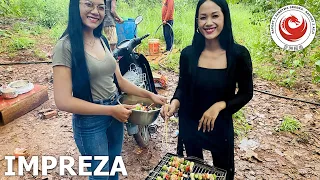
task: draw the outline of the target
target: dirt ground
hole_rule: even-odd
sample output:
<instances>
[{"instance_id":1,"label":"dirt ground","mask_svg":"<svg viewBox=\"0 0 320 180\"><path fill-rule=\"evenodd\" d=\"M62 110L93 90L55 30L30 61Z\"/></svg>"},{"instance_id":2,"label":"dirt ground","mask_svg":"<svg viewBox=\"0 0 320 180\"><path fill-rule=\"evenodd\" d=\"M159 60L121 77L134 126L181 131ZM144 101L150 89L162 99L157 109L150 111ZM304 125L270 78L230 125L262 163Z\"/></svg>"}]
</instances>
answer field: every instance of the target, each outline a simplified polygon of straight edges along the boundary
<instances>
[{"instance_id":1,"label":"dirt ground","mask_svg":"<svg viewBox=\"0 0 320 180\"><path fill-rule=\"evenodd\" d=\"M253 98L245 108L246 118L253 128L248 134L247 138L258 142L259 146L253 151L242 151L238 146L241 140L236 138L235 151L236 179L310 179L314 180L319 179L320 175L320 110L319 106L277 98L275 97L255 92ZM56 109L53 98L52 77L51 79L52 70L51 66L46 64L39 64L37 65L26 65L4 66L0 67L0 71L2 75L1 83L7 83L13 80L20 79L28 79L32 82L48 86L49 100L36 109L4 126L0 126L0 168L1 180L22 179L87 179L84 177L58 177L58 169L51 170L49 176L43 177L39 176L35 177L28 173L21 177L5 177L3 176L7 166L3 156L12 154L15 148L20 147L27 148L30 155L38 155L40 156L49 155L57 157L62 156L73 156L75 160L80 154L74 143L71 122L71 114L65 112L59 111L58 116L45 120L41 120L38 115L39 110L47 108ZM128 174L126 177L121 177L121 179L137 180L144 179L153 168L167 152L176 153L176 140L175 136L171 136L177 128L177 123L169 123L169 133L168 148L162 143L164 122L160 117L155 123L159 125L158 132L152 135L152 139L148 148L144 149L139 148L132 137L125 134L125 138L122 155ZM298 119L302 122L303 126L302 130L295 134L287 133L280 133L274 130L280 125L284 114L289 114ZM262 90L271 90L280 94L294 97L301 96L313 101L312 97L304 96L307 92L297 93L277 86L269 82L255 79L255 88ZM165 96L171 97L176 86L177 78L177 74L165 71L157 72L168 77L169 87L165 90L158 91ZM205 158L209 163L210 157L207 151ZM77 164L74 169L77 171Z\"/></svg>"}]
</instances>

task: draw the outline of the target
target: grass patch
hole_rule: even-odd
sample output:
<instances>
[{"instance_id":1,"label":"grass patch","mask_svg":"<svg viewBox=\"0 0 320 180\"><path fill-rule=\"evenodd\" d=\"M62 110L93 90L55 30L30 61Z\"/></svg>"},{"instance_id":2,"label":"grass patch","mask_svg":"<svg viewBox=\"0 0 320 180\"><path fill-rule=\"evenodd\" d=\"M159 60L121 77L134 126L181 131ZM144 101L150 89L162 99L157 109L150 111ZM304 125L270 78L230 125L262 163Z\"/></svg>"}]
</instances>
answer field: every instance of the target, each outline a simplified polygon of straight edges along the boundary
<instances>
[{"instance_id":1,"label":"grass patch","mask_svg":"<svg viewBox=\"0 0 320 180\"><path fill-rule=\"evenodd\" d=\"M2 14L1 11L5 13L3 14L8 17L23 18L36 22L42 26L50 28L54 26L54 25L59 22L67 20L68 11L68 7L69 1L61 0L32 0L34 1L26 0L7 0L5 1L0 1L0 15Z\"/></svg>"},{"instance_id":2,"label":"grass patch","mask_svg":"<svg viewBox=\"0 0 320 180\"><path fill-rule=\"evenodd\" d=\"M269 65L269 66L267 65L263 65L265 66L258 66L255 68L254 69L254 73L255 73L260 77L263 79L267 80L272 81L276 80L278 77L278 76L275 72L275 68Z\"/></svg>"},{"instance_id":3,"label":"grass patch","mask_svg":"<svg viewBox=\"0 0 320 180\"><path fill-rule=\"evenodd\" d=\"M232 116L233 118L234 132L236 136L241 137L246 136L247 134L252 128L248 123L245 117L243 110L241 109Z\"/></svg>"},{"instance_id":4,"label":"grass patch","mask_svg":"<svg viewBox=\"0 0 320 180\"><path fill-rule=\"evenodd\" d=\"M300 129L301 129L301 123L296 119L290 116L286 116L282 119L284 119L279 129L281 131L290 132L292 133Z\"/></svg>"},{"instance_id":5,"label":"grass patch","mask_svg":"<svg viewBox=\"0 0 320 180\"><path fill-rule=\"evenodd\" d=\"M158 64L151 62L150 61L150 66L152 71L159 70L160 68L159 64Z\"/></svg>"},{"instance_id":6,"label":"grass patch","mask_svg":"<svg viewBox=\"0 0 320 180\"><path fill-rule=\"evenodd\" d=\"M37 49L34 50L34 55L40 59L41 60L45 60L47 58L45 53L44 53L41 51Z\"/></svg>"},{"instance_id":7,"label":"grass patch","mask_svg":"<svg viewBox=\"0 0 320 180\"><path fill-rule=\"evenodd\" d=\"M50 38L54 39L53 40L53 44L57 43L56 42L61 36L66 29L67 25L64 25L60 23L56 25L51 29L50 30L49 34Z\"/></svg>"},{"instance_id":8,"label":"grass patch","mask_svg":"<svg viewBox=\"0 0 320 180\"><path fill-rule=\"evenodd\" d=\"M281 79L282 79L279 83L279 84L288 88L292 88L294 85L296 81L296 74L295 70L289 70L289 72L283 75Z\"/></svg>"},{"instance_id":9,"label":"grass patch","mask_svg":"<svg viewBox=\"0 0 320 180\"><path fill-rule=\"evenodd\" d=\"M29 30L31 35L37 36L38 35L42 34L47 30L41 26L37 25L33 25L35 26L31 26Z\"/></svg>"},{"instance_id":10,"label":"grass patch","mask_svg":"<svg viewBox=\"0 0 320 180\"><path fill-rule=\"evenodd\" d=\"M311 58L312 62L313 60L315 65L315 70L312 72L313 80L314 83L320 83L320 53L319 51L315 53ZM320 48L319 49L320 51Z\"/></svg>"},{"instance_id":11,"label":"grass patch","mask_svg":"<svg viewBox=\"0 0 320 180\"><path fill-rule=\"evenodd\" d=\"M10 52L9 51L8 56L10 59L13 58L17 56L17 52Z\"/></svg>"},{"instance_id":12,"label":"grass patch","mask_svg":"<svg viewBox=\"0 0 320 180\"><path fill-rule=\"evenodd\" d=\"M19 22L15 22L12 26L12 31L17 32L19 32L21 30L25 30L27 26L27 23L22 21L17 21Z\"/></svg>"},{"instance_id":13,"label":"grass patch","mask_svg":"<svg viewBox=\"0 0 320 180\"><path fill-rule=\"evenodd\" d=\"M25 49L34 47L35 42L34 40L27 37L22 37L15 35L16 36L12 36L12 39L10 43L9 44L9 49L7 49L11 52L15 52L16 51Z\"/></svg>"},{"instance_id":14,"label":"grass patch","mask_svg":"<svg viewBox=\"0 0 320 180\"><path fill-rule=\"evenodd\" d=\"M159 26L162 24L161 17L161 3L152 3L150 8L146 8L145 5L143 7L137 0L136 4L128 4L119 0L117 10L120 16L126 18L134 18L139 15L143 15L143 21L138 26L137 32L138 36L141 36L150 33L149 38L156 38L161 40L162 45L164 45L164 40L162 26ZM191 43L194 30L193 31L194 25L194 14L195 10L196 2L192 3L188 3L181 0L176 0L175 3L175 17L173 25L174 37L174 47L180 50L185 47ZM141 45L142 50L147 50L147 39ZM157 28L160 27L157 32Z\"/></svg>"},{"instance_id":15,"label":"grass patch","mask_svg":"<svg viewBox=\"0 0 320 180\"><path fill-rule=\"evenodd\" d=\"M48 34L45 34L49 31L45 28L41 26L31 22L19 19L18 19L14 21L13 22L11 27L5 30L1 30L0 33L0 46L4 48L0 48L0 53L7 53L9 58L13 58L17 56L19 56L19 51L22 50L30 49L34 56L40 59L46 59L46 54L37 48L39 42L40 43L40 47L43 43L47 43L43 41L43 37L44 37Z\"/></svg>"},{"instance_id":16,"label":"grass patch","mask_svg":"<svg viewBox=\"0 0 320 180\"><path fill-rule=\"evenodd\" d=\"M0 38L6 38L11 37L9 36L13 33L10 33L10 32L6 30L1 30L0 28Z\"/></svg>"},{"instance_id":17,"label":"grass patch","mask_svg":"<svg viewBox=\"0 0 320 180\"><path fill-rule=\"evenodd\" d=\"M162 66L164 66L166 69L174 71L175 73L179 73L179 63L180 53L173 53L175 54L170 54L168 58L163 61Z\"/></svg>"}]
</instances>

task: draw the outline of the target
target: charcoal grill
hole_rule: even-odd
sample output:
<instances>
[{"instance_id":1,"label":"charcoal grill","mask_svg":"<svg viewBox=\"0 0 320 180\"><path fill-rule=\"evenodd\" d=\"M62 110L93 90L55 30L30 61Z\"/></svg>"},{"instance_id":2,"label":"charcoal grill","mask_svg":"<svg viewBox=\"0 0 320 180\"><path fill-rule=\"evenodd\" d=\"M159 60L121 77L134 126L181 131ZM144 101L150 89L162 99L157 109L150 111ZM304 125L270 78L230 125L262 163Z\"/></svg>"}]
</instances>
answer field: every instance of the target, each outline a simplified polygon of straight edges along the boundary
<instances>
[{"instance_id":1,"label":"charcoal grill","mask_svg":"<svg viewBox=\"0 0 320 180\"><path fill-rule=\"evenodd\" d=\"M207 165L204 163L197 160L196 159L192 160L192 158L188 159L189 158L184 158L190 161L193 161L194 163L193 173L205 173L216 174L216 180L225 180L226 178L227 171L219 168L218 167L214 167ZM170 160L171 157L179 157L179 156L169 153L167 153L161 160L158 164L149 174L145 180L156 180L157 176L160 176L160 174L162 166L167 165ZM183 180L190 180L190 178L183 178ZM191 173L187 173L188 177L190 174Z\"/></svg>"}]
</instances>

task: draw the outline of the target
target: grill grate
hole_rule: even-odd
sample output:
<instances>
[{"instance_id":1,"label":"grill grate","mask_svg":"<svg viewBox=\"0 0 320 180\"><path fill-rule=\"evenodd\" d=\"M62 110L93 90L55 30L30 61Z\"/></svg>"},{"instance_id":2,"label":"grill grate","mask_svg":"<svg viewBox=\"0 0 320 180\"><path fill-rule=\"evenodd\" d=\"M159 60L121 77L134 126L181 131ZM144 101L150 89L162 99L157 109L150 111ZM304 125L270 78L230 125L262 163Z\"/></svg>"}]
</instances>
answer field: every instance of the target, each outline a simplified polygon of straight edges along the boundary
<instances>
[{"instance_id":1,"label":"grill grate","mask_svg":"<svg viewBox=\"0 0 320 180\"><path fill-rule=\"evenodd\" d=\"M217 178L215 179L218 180L225 180L226 178L226 174L227 174L226 170L225 170L215 167L214 168L208 165L202 164L195 162L194 163L193 173L208 173L212 174L215 173ZM167 165L170 160L171 157L177 157L179 156L169 153L167 153L161 160L158 164L149 174L145 180L156 180L157 176L161 176L158 174L160 174L162 166ZM183 178L183 180L190 180L190 178ZM190 173L187 173L187 175L190 175ZM190 160L188 161L193 161L191 160Z\"/></svg>"}]
</instances>

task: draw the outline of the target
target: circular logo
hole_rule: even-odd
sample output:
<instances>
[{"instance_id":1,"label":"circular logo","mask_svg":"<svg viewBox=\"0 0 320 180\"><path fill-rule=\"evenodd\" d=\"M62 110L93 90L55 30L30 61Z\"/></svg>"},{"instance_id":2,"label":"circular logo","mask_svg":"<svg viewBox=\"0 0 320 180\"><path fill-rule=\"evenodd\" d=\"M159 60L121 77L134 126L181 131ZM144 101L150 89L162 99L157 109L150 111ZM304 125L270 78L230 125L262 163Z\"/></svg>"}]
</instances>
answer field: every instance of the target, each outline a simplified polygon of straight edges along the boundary
<instances>
[{"instance_id":1,"label":"circular logo","mask_svg":"<svg viewBox=\"0 0 320 180\"><path fill-rule=\"evenodd\" d=\"M270 31L272 38L278 46L285 50L294 51L302 50L310 44L314 38L316 33L316 22L314 18L310 12L305 8L301 6L295 5L290 5L283 7L276 12L272 18L270 26Z\"/></svg>"}]
</instances>

